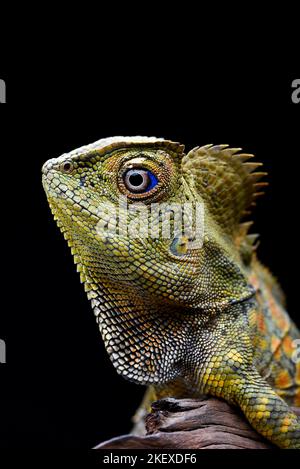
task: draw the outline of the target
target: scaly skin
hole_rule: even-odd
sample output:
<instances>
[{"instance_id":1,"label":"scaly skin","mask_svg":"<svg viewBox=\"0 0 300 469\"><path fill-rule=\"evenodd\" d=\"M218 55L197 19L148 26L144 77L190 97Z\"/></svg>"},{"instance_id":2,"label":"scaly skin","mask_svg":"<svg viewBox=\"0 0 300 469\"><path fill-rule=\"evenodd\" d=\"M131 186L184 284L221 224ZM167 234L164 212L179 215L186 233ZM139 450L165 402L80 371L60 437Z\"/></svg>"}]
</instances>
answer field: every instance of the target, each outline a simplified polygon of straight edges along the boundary
<instances>
[{"instance_id":1,"label":"scaly skin","mask_svg":"<svg viewBox=\"0 0 300 469\"><path fill-rule=\"evenodd\" d=\"M204 394L215 395L239 406L253 427L270 441L282 448L300 448L300 422L288 405L300 405L300 365L293 360L293 339L299 339L299 333L284 309L284 300L280 288L270 273L257 260L255 250L255 235L248 235L249 223L240 223L265 184L257 181L265 174L254 171L260 165L246 161L251 157L225 145L196 148L185 155L183 145L161 139L142 137L116 137L102 140L46 162L43 168L43 183L52 212L70 247L92 306L108 353L117 371L127 379L150 386L144 406L155 396L198 396ZM195 233L189 236L173 231L170 239L159 233L157 238L143 236L151 216L150 207L151 203L192 204L194 215L198 204L204 205L203 244L195 244ZM143 202L143 219L137 237L127 232L137 218L131 210L126 216L124 197L132 209L136 202ZM138 190L132 186L131 172L142 171L143 188ZM123 199L118 214L118 231L113 233L114 212L121 194ZM157 215L156 222L160 228L165 228L167 221ZM111 203L109 210L98 210L102 203ZM171 227L175 228L175 221L171 218Z\"/></svg>"}]
</instances>

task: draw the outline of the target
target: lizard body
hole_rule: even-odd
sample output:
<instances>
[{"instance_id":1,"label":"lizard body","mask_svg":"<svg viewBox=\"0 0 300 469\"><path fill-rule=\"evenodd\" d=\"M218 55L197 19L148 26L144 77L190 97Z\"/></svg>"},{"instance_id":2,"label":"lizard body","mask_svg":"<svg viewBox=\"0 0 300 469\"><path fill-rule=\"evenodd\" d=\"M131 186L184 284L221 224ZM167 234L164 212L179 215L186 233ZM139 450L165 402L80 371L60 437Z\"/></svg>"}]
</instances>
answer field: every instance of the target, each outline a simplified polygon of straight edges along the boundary
<instances>
[{"instance_id":1,"label":"lizard body","mask_svg":"<svg viewBox=\"0 0 300 469\"><path fill-rule=\"evenodd\" d=\"M168 140L144 137L111 137L47 161L43 167L43 183L51 210L70 247L101 332L108 353L118 372L127 379L150 386L144 406L153 398L165 396L184 397L208 394L220 397L240 407L253 427L270 441L282 448L300 448L300 422L288 405L300 405L300 365L294 358L294 340L300 337L298 330L285 311L283 294L273 276L258 261L255 250L255 236L247 234L251 223L240 223L266 183L259 182L265 173L255 171L260 164L247 161L252 157L226 145L197 147L185 155L183 145ZM199 206L203 211L201 243L197 236L199 226L187 234L177 231L176 219L178 206L191 222ZM147 230L153 222L158 231L149 237ZM160 211L161 206L168 207L169 218L165 218ZM142 212L142 222L137 223L137 211ZM170 237L162 234L168 224Z\"/></svg>"}]
</instances>

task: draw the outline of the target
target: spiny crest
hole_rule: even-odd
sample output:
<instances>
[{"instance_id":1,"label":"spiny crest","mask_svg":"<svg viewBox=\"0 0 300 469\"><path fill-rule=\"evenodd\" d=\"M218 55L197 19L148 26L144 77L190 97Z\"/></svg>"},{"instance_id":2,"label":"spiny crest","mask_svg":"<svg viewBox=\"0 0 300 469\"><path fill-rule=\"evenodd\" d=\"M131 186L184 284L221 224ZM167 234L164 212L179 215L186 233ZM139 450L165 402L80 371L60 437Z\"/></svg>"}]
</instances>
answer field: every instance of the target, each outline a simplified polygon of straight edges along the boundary
<instances>
[{"instance_id":1,"label":"spiny crest","mask_svg":"<svg viewBox=\"0 0 300 469\"><path fill-rule=\"evenodd\" d=\"M246 265L250 263L253 256L253 254L256 250L259 244L259 233L253 233L249 234L248 232L253 224L252 220L249 222L245 222L240 224L237 234L235 238L235 243L241 255L243 260Z\"/></svg>"},{"instance_id":2,"label":"spiny crest","mask_svg":"<svg viewBox=\"0 0 300 469\"><path fill-rule=\"evenodd\" d=\"M240 153L241 148L231 148L227 145L204 145L206 146L193 148L182 160L182 171L185 176L193 179L195 186L199 193L207 203L213 216L220 225L225 229L227 233L238 239L243 231L240 226L240 222L243 217L251 213L252 207L256 205L256 199L263 194L262 188L268 185L268 183L259 181L268 173L256 171L263 163L251 162L248 161L255 155L244 153ZM249 224L243 237L245 237L250 226Z\"/></svg>"}]
</instances>

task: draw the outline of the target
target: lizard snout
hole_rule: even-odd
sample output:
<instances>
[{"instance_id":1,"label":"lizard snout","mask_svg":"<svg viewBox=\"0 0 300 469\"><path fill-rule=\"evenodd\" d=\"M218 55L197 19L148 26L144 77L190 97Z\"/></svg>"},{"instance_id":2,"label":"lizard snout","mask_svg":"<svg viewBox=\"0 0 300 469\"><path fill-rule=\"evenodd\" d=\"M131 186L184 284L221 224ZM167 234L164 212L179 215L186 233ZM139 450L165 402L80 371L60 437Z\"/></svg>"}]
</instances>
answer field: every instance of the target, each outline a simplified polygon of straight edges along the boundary
<instances>
[{"instance_id":1,"label":"lizard snout","mask_svg":"<svg viewBox=\"0 0 300 469\"><path fill-rule=\"evenodd\" d=\"M53 168L53 164L55 160L56 159L50 159L46 161L43 165L41 169L42 173L42 174L47 175L48 172Z\"/></svg>"}]
</instances>

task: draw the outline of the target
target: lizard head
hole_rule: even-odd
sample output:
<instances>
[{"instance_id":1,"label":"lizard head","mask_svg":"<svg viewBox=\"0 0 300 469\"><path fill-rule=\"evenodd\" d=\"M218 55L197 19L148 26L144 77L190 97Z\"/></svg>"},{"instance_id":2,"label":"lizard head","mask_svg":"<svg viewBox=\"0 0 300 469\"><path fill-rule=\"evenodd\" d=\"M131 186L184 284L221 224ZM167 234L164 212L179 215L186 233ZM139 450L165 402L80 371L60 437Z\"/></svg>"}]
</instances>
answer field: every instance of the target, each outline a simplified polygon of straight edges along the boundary
<instances>
[{"instance_id":1,"label":"lizard head","mask_svg":"<svg viewBox=\"0 0 300 469\"><path fill-rule=\"evenodd\" d=\"M163 383L178 376L193 330L199 326L199 317L203 325L215 310L244 300L252 296L253 292L247 281L247 271L244 261L250 248L249 243L245 243L247 226L238 224L241 214L255 198L254 186L258 178L251 180L252 167L243 162L251 155L244 155L234 158L235 151L224 146L195 148L185 156L183 145L166 140L144 137L112 137L49 160L43 166L43 184L51 210L70 247L95 314L108 352L119 373L128 378L141 383Z\"/></svg>"}]
</instances>

